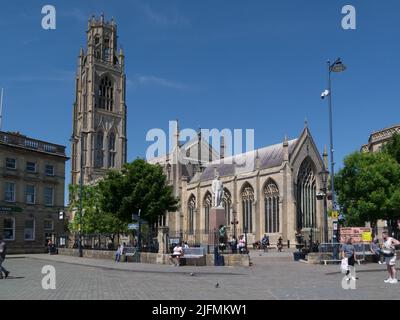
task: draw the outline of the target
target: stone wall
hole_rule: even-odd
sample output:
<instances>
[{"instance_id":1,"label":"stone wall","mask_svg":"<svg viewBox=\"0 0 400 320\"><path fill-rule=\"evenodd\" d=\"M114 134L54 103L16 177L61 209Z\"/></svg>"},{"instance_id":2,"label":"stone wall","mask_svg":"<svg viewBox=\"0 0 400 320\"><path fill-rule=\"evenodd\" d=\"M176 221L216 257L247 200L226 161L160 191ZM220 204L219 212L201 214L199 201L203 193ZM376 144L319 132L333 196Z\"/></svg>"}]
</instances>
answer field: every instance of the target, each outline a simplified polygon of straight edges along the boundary
<instances>
[{"instance_id":1,"label":"stone wall","mask_svg":"<svg viewBox=\"0 0 400 320\"><path fill-rule=\"evenodd\" d=\"M170 264L169 260L170 254L147 253L145 252L140 254L140 263L159 264ZM250 266L250 259L248 255L234 254L235 255L230 254L228 255L223 255L224 257L225 266ZM93 250L83 249L83 257L86 258L112 260L115 258L115 251L109 251ZM195 259L191 259L185 260L185 265L196 266L214 266L214 254L208 254L203 258ZM79 257L79 249L59 248L59 254L61 255L74 256ZM130 262L136 262L136 257L129 256L127 260ZM125 256L121 256L121 261L125 261Z\"/></svg>"}]
</instances>

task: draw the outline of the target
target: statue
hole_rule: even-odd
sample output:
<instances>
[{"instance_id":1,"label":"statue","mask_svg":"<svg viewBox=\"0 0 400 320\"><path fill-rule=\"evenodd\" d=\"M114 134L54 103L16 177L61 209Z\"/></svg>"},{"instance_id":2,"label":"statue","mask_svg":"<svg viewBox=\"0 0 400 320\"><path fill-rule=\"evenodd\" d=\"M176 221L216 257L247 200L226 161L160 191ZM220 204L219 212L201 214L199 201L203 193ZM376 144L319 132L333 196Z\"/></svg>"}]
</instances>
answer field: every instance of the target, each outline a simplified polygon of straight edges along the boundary
<instances>
[{"instance_id":1,"label":"statue","mask_svg":"<svg viewBox=\"0 0 400 320\"><path fill-rule=\"evenodd\" d=\"M222 208L223 190L223 185L222 181L219 180L219 175L216 175L216 178L213 180L212 185L212 191L214 195L214 207L221 208Z\"/></svg>"}]
</instances>

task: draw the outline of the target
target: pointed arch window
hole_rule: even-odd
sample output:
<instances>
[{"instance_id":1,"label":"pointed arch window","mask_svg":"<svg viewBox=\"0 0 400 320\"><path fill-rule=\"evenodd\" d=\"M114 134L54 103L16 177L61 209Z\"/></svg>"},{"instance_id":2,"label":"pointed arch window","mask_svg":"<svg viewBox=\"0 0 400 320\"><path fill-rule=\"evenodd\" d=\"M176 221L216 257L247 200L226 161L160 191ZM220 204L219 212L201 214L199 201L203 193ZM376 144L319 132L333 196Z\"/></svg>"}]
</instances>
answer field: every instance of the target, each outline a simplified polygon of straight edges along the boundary
<instances>
[{"instance_id":1,"label":"pointed arch window","mask_svg":"<svg viewBox=\"0 0 400 320\"><path fill-rule=\"evenodd\" d=\"M203 204L205 217L205 233L208 233L209 231L210 226L209 224L210 210L212 206L212 197L210 193L208 192L207 192L204 198Z\"/></svg>"},{"instance_id":2,"label":"pointed arch window","mask_svg":"<svg viewBox=\"0 0 400 320\"><path fill-rule=\"evenodd\" d=\"M308 228L317 228L316 219L316 179L314 171L314 167L312 162L310 158L306 158L301 165L299 171L297 182L297 229Z\"/></svg>"},{"instance_id":3,"label":"pointed arch window","mask_svg":"<svg viewBox=\"0 0 400 320\"><path fill-rule=\"evenodd\" d=\"M104 152L103 148L104 144L104 135L102 131L100 131L96 134L95 145L95 167L100 168L102 168L104 165Z\"/></svg>"},{"instance_id":4,"label":"pointed arch window","mask_svg":"<svg viewBox=\"0 0 400 320\"><path fill-rule=\"evenodd\" d=\"M225 225L228 226L230 225L231 219L231 211L232 203L231 194L228 189L224 188L224 191L223 200L222 204L225 210L225 221L226 219Z\"/></svg>"},{"instance_id":5,"label":"pointed arch window","mask_svg":"<svg viewBox=\"0 0 400 320\"><path fill-rule=\"evenodd\" d=\"M253 231L253 227L252 214L254 199L254 191L250 184L246 183L243 189L241 194L242 200L242 220L244 231L247 233L252 233Z\"/></svg>"},{"instance_id":6,"label":"pointed arch window","mask_svg":"<svg viewBox=\"0 0 400 320\"><path fill-rule=\"evenodd\" d=\"M194 232L194 218L196 207L196 199L194 195L191 195L188 202L188 234L192 235Z\"/></svg>"},{"instance_id":7,"label":"pointed arch window","mask_svg":"<svg viewBox=\"0 0 400 320\"><path fill-rule=\"evenodd\" d=\"M98 108L107 110L112 112L114 108L113 85L112 81L108 75L105 75L100 81L98 95L98 102L97 104Z\"/></svg>"},{"instance_id":8,"label":"pointed arch window","mask_svg":"<svg viewBox=\"0 0 400 320\"><path fill-rule=\"evenodd\" d=\"M271 179L267 181L264 189L265 211L265 233L275 233L279 232L280 227L279 214L279 190L277 184Z\"/></svg>"},{"instance_id":9,"label":"pointed arch window","mask_svg":"<svg viewBox=\"0 0 400 320\"><path fill-rule=\"evenodd\" d=\"M112 132L109 134L108 141L108 167L111 168L115 168L115 164L116 148L116 137L114 132Z\"/></svg>"}]
</instances>

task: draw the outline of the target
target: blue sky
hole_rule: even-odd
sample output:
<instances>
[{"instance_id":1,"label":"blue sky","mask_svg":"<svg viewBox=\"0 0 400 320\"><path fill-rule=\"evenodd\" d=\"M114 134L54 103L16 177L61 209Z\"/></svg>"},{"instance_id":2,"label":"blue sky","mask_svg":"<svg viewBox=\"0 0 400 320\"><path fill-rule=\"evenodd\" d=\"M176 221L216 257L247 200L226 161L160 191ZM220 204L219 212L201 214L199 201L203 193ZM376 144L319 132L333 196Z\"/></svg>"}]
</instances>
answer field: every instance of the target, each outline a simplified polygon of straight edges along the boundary
<instances>
[{"instance_id":1,"label":"blue sky","mask_svg":"<svg viewBox=\"0 0 400 320\"><path fill-rule=\"evenodd\" d=\"M0 2L0 32L1 36L0 87L5 87L4 131L20 131L27 135L67 146L70 153L69 140L72 128L72 108L75 92L74 76L79 48L84 47L88 16L104 12L107 19L114 16L118 25L119 43L124 48L126 57L128 120L128 160L144 156L149 143L145 141L146 133L153 128L168 129L168 121L178 118L182 128L255 128L255 146L260 147L282 141L286 133L290 139L300 135L306 117L320 152L329 143L327 102L320 99L320 94L327 87L326 61L340 56L348 68L346 72L334 75L333 86L335 155L339 168L344 156L366 143L371 132L400 122L399 106L400 42L400 2L396 0L348 0L344 1L290 0L214 1L210 0L108 1L53 1L17 0ZM46 4L55 5L57 12L57 30L46 31L41 28L41 7ZM343 30L341 26L341 8L348 3L354 5L357 11L357 30ZM66 177L69 183L69 164Z\"/></svg>"}]
</instances>

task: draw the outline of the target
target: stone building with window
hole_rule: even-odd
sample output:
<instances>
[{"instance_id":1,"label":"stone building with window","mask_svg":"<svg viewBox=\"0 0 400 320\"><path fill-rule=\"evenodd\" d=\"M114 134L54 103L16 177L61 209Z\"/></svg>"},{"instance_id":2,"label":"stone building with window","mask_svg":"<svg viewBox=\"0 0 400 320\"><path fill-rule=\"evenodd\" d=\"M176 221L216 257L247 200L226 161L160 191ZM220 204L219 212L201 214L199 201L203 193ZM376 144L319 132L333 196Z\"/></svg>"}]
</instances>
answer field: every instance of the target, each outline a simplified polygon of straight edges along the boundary
<instances>
[{"instance_id":1,"label":"stone building with window","mask_svg":"<svg viewBox=\"0 0 400 320\"><path fill-rule=\"evenodd\" d=\"M327 159L326 151L321 157L307 126L306 126L299 137L290 141L286 139L280 143L253 151L231 157L224 157L225 151L223 142L218 154L199 134L196 151L191 150L196 146L195 140L184 144L179 144L179 136L176 136L175 148L168 155L152 159L148 162L163 166L169 182L173 187L181 205L179 212L170 212L160 221L161 225L168 226L171 235L179 235L190 244L207 244L211 230L209 230L209 215L214 200L210 185L217 174L223 183L224 187L223 205L225 209L225 222L228 232L227 237L245 235L249 244L261 240L264 234L269 234L271 243L276 243L280 236L286 245L288 239L292 245L296 242L295 233L300 230L308 241L310 234L314 241L322 242L324 222L323 201L318 201L315 194L323 188L320 174ZM198 161L192 156L188 157L189 161L184 164L177 161L181 153L189 155L199 154ZM202 161L201 153L210 155L210 161Z\"/></svg>"},{"instance_id":2,"label":"stone building with window","mask_svg":"<svg viewBox=\"0 0 400 320\"><path fill-rule=\"evenodd\" d=\"M65 240L64 220L59 217L64 211L65 171L65 163L68 159L65 153L65 147L27 137L18 133L0 132L0 231L7 242L11 253L42 253L49 238L55 243L60 243L60 238Z\"/></svg>"}]
</instances>

